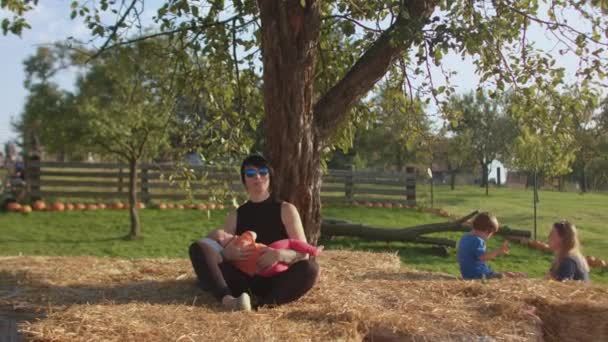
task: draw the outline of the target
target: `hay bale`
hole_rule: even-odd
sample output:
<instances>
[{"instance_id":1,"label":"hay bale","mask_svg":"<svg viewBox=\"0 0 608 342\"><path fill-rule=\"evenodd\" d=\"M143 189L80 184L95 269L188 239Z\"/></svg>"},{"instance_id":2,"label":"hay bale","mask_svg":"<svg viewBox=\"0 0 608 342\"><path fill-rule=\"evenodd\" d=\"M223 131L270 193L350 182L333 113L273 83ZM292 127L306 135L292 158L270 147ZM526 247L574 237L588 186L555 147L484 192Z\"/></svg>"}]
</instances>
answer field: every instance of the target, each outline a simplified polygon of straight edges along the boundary
<instances>
[{"instance_id":1,"label":"hay bale","mask_svg":"<svg viewBox=\"0 0 608 342\"><path fill-rule=\"evenodd\" d=\"M0 306L9 306L21 312L37 312L41 318L19 324L20 331L28 340L39 341L141 340L150 341L196 341L211 340L234 341L326 341L489 340L527 341L532 340L608 340L608 288L600 286L550 282L539 280L504 280L485 283L459 280L449 275L415 271L402 267L396 254L338 251L328 251L318 258L322 270L318 284L301 300L287 305L245 313L224 312L210 295L197 289L189 261L181 259L150 259L128 260L112 258L77 257L0 257Z\"/></svg>"}]
</instances>

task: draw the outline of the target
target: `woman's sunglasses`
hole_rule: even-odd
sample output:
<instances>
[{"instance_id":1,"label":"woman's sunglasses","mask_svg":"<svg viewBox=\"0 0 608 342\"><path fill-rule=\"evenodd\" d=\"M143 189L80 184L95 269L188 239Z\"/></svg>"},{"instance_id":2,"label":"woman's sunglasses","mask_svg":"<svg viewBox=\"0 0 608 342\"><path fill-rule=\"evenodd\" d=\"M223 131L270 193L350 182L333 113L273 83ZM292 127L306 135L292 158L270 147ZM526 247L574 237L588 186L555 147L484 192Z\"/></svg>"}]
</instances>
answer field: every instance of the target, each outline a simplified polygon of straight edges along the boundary
<instances>
[{"instance_id":1,"label":"woman's sunglasses","mask_svg":"<svg viewBox=\"0 0 608 342\"><path fill-rule=\"evenodd\" d=\"M247 169L245 170L245 174L248 178L252 178L256 176L258 174L262 177L267 176L269 173L269 169L267 168L261 168L259 169Z\"/></svg>"}]
</instances>

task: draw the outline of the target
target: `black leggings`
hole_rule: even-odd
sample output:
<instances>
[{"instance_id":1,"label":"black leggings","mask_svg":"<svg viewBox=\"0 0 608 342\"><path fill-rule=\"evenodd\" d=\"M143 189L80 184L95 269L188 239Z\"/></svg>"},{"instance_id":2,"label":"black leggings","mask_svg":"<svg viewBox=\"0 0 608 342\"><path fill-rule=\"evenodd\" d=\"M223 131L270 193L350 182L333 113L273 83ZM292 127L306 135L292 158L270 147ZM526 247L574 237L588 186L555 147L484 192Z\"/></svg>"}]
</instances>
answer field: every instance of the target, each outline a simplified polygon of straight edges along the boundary
<instances>
[{"instance_id":1,"label":"black leggings","mask_svg":"<svg viewBox=\"0 0 608 342\"><path fill-rule=\"evenodd\" d=\"M190 258L201 288L212 291L219 301L226 295L239 296L244 292L252 294L254 306L269 305L278 305L297 300L312 288L317 278L319 271L318 264L313 260L301 260L291 265L288 270L271 277L249 276L238 269L228 262L221 262L221 258L212 247L204 243L194 242L189 249Z\"/></svg>"}]
</instances>

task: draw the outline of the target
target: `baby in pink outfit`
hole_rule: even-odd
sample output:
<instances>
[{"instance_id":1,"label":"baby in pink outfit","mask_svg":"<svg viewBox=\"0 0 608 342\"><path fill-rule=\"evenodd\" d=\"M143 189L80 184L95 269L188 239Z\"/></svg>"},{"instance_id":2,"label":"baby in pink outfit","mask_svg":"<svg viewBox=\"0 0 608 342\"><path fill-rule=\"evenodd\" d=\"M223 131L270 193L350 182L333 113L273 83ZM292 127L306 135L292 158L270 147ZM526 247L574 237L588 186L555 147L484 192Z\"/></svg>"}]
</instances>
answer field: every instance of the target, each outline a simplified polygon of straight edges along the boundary
<instances>
[{"instance_id":1,"label":"baby in pink outfit","mask_svg":"<svg viewBox=\"0 0 608 342\"><path fill-rule=\"evenodd\" d=\"M290 249L298 252L305 253L316 256L323 250L323 246L316 247L297 239L285 239L276 241L267 246L263 244L256 243L255 240L257 236L255 232L247 231L239 236L228 233L223 230L219 229L213 231L208 234L207 238L202 239L201 241L210 245L219 253L233 240L242 246L247 246L251 245L255 247L255 252L246 260L232 262L235 266L245 273L251 276L256 274L265 277L270 277L287 270L290 265L280 262L276 263L264 271L256 271L257 260L262 253L262 248L269 247L275 249Z\"/></svg>"}]
</instances>

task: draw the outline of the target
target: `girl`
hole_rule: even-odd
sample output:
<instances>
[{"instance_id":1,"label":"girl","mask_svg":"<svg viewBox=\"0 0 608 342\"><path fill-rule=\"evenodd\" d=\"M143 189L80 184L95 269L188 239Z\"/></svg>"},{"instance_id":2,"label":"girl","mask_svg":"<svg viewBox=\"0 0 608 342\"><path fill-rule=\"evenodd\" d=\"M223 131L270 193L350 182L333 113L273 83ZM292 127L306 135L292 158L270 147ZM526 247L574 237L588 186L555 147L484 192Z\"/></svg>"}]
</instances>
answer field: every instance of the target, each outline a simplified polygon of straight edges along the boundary
<instances>
[{"instance_id":1,"label":"girl","mask_svg":"<svg viewBox=\"0 0 608 342\"><path fill-rule=\"evenodd\" d=\"M567 280L572 280L589 281L589 266L580 251L580 247L575 226L564 220L554 224L549 236L549 246L555 254L555 258L549 271L548 278L560 281Z\"/></svg>"}]
</instances>

